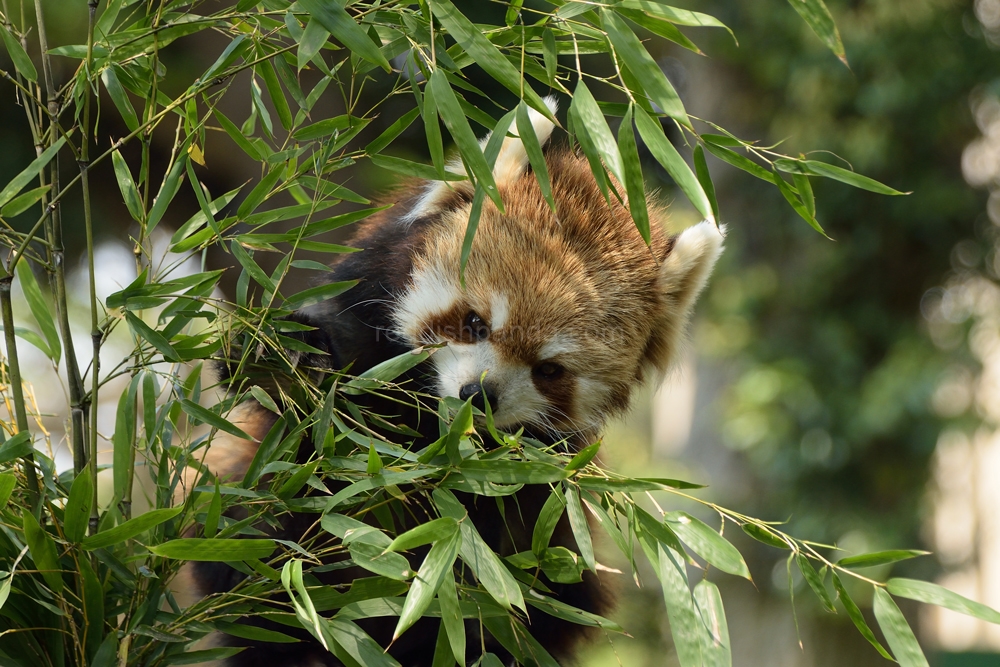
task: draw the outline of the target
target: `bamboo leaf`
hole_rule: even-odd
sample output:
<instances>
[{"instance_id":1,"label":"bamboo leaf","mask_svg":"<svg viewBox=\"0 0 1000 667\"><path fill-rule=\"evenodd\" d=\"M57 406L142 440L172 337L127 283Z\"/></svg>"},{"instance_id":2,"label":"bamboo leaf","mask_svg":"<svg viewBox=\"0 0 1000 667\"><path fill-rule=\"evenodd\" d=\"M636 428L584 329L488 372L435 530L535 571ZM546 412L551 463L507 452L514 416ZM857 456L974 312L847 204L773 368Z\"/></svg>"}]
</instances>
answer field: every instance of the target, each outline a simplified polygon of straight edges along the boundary
<instances>
[{"instance_id":1,"label":"bamboo leaf","mask_svg":"<svg viewBox=\"0 0 1000 667\"><path fill-rule=\"evenodd\" d=\"M169 541L149 548L150 552L162 557L181 560L217 562L232 561L239 561L268 558L277 547L273 539L218 539L182 538Z\"/></svg>"},{"instance_id":2,"label":"bamboo leaf","mask_svg":"<svg viewBox=\"0 0 1000 667\"><path fill-rule=\"evenodd\" d=\"M131 174L130 169L118 150L112 152L112 160L117 182L127 208L134 220L141 222L144 213L143 208L137 188Z\"/></svg>"},{"instance_id":3,"label":"bamboo leaf","mask_svg":"<svg viewBox=\"0 0 1000 667\"><path fill-rule=\"evenodd\" d=\"M51 185L45 185L30 190L14 198L0 209L0 214L4 217L13 218L28 210L51 190Z\"/></svg>"},{"instance_id":4,"label":"bamboo leaf","mask_svg":"<svg viewBox=\"0 0 1000 667\"><path fill-rule=\"evenodd\" d=\"M26 431L18 433L0 445L0 464L7 463L16 459L24 457L33 452L33 445L30 432Z\"/></svg>"},{"instance_id":5,"label":"bamboo leaf","mask_svg":"<svg viewBox=\"0 0 1000 667\"><path fill-rule=\"evenodd\" d=\"M585 564L592 572L596 572L596 562L589 525L584 514L578 489L568 484L565 491L566 510L576 545Z\"/></svg>"},{"instance_id":6,"label":"bamboo leaf","mask_svg":"<svg viewBox=\"0 0 1000 667\"><path fill-rule=\"evenodd\" d=\"M693 154L693 159L698 181L702 187L704 192L710 203L714 220L719 221L719 208L711 175L708 169L702 145L698 144L695 148Z\"/></svg>"},{"instance_id":7,"label":"bamboo leaf","mask_svg":"<svg viewBox=\"0 0 1000 667\"><path fill-rule=\"evenodd\" d=\"M570 107L574 122L574 127L584 151L588 154L588 150L596 153L587 157L600 158L619 182L624 182L624 171L616 139L609 129L605 118L589 89L581 78L577 84Z\"/></svg>"},{"instance_id":8,"label":"bamboo leaf","mask_svg":"<svg viewBox=\"0 0 1000 667\"><path fill-rule=\"evenodd\" d=\"M838 575L834 572L832 576L834 587L842 604L862 636L870 642L882 656L888 660L892 660L892 656L888 652L877 639L872 631L867 624L861 611L845 589Z\"/></svg>"},{"instance_id":9,"label":"bamboo leaf","mask_svg":"<svg viewBox=\"0 0 1000 667\"><path fill-rule=\"evenodd\" d=\"M236 426L213 411L198 404L188 399L181 399L180 404L184 412L194 419L200 422L206 423L210 426L244 439L251 440L254 439Z\"/></svg>"},{"instance_id":10,"label":"bamboo leaf","mask_svg":"<svg viewBox=\"0 0 1000 667\"><path fill-rule=\"evenodd\" d=\"M819 575L813 567L806 556L800 553L796 558L796 562L803 576L811 588L820 600L826 610L833 613L837 612L825 587L824 578Z\"/></svg>"},{"instance_id":11,"label":"bamboo leaf","mask_svg":"<svg viewBox=\"0 0 1000 667\"><path fill-rule=\"evenodd\" d=\"M29 263L21 260L16 266L16 273L29 308L44 337L47 349L47 355L53 362L58 363L61 356L61 343L50 307L43 295Z\"/></svg>"},{"instance_id":12,"label":"bamboo leaf","mask_svg":"<svg viewBox=\"0 0 1000 667\"><path fill-rule=\"evenodd\" d=\"M779 159L774 162L775 167L783 172L806 174L828 178L839 181L857 188L885 195L905 195L910 193L896 190L875 180L847 169L823 162L811 160L799 160Z\"/></svg>"},{"instance_id":13,"label":"bamboo leaf","mask_svg":"<svg viewBox=\"0 0 1000 667\"><path fill-rule=\"evenodd\" d=\"M696 553L712 565L727 573L751 579L749 571L742 557L737 549L716 531L701 521L683 512L677 511L666 513L665 519L670 529L686 544Z\"/></svg>"},{"instance_id":14,"label":"bamboo leaf","mask_svg":"<svg viewBox=\"0 0 1000 667\"><path fill-rule=\"evenodd\" d=\"M206 516L204 527L204 532L205 538L214 538L218 530L218 526L221 515L221 491L218 477L215 482L213 495Z\"/></svg>"},{"instance_id":15,"label":"bamboo leaf","mask_svg":"<svg viewBox=\"0 0 1000 667\"><path fill-rule=\"evenodd\" d=\"M302 36L298 41L297 60L297 67L300 71L313 59L330 37L330 32L315 18L309 18Z\"/></svg>"},{"instance_id":16,"label":"bamboo leaf","mask_svg":"<svg viewBox=\"0 0 1000 667\"><path fill-rule=\"evenodd\" d=\"M875 587L873 607L875 616L898 663L903 667L928 667L928 663L913 632L902 614L889 594L880 587Z\"/></svg>"},{"instance_id":17,"label":"bamboo leaf","mask_svg":"<svg viewBox=\"0 0 1000 667\"><path fill-rule=\"evenodd\" d=\"M456 143L463 160L476 179L501 212L505 210L490 167L461 107L455 94L443 70L437 69L432 75L429 82L441 117Z\"/></svg>"},{"instance_id":18,"label":"bamboo leaf","mask_svg":"<svg viewBox=\"0 0 1000 667\"><path fill-rule=\"evenodd\" d=\"M544 102L524 79L519 71L503 55L492 42L484 36L480 29L476 26L448 0L432 0L429 4L433 14L455 39L466 53L494 79L551 121L557 122Z\"/></svg>"},{"instance_id":19,"label":"bamboo leaf","mask_svg":"<svg viewBox=\"0 0 1000 667\"><path fill-rule=\"evenodd\" d=\"M343 7L335 2L324 2L320 0L299 0L298 5L306 11L326 30L339 40L353 53L383 68L387 73L392 71L390 64L379 48L372 40L367 33Z\"/></svg>"},{"instance_id":20,"label":"bamboo leaf","mask_svg":"<svg viewBox=\"0 0 1000 667\"><path fill-rule=\"evenodd\" d=\"M667 609L667 613L680 667L702 667L703 663L702 647L712 641L694 605L694 599L688 587L685 561L680 553L658 544L658 573Z\"/></svg>"},{"instance_id":21,"label":"bamboo leaf","mask_svg":"<svg viewBox=\"0 0 1000 667\"><path fill-rule=\"evenodd\" d=\"M929 555L931 552L916 550L891 550L859 555L840 559L837 563L838 566L846 568L862 568L875 566L897 562L925 555Z\"/></svg>"},{"instance_id":22,"label":"bamboo leaf","mask_svg":"<svg viewBox=\"0 0 1000 667\"><path fill-rule=\"evenodd\" d=\"M623 118L618 133L618 143L623 165L625 179L624 183L627 195L627 204L635 224L640 234L647 245L651 242L650 221L647 206L643 176L634 133L632 120L633 116L633 106L631 105Z\"/></svg>"},{"instance_id":23,"label":"bamboo leaf","mask_svg":"<svg viewBox=\"0 0 1000 667\"><path fill-rule=\"evenodd\" d=\"M556 525L563 514L566 505L566 501L563 495L558 493L553 490L540 510L533 529L531 550L540 561L547 549Z\"/></svg>"},{"instance_id":24,"label":"bamboo leaf","mask_svg":"<svg viewBox=\"0 0 1000 667\"><path fill-rule=\"evenodd\" d=\"M694 587L694 597L697 609L709 631L702 637L706 640L702 647L702 655L705 667L732 667L731 648L726 617L719 588L712 582L704 578Z\"/></svg>"},{"instance_id":25,"label":"bamboo leaf","mask_svg":"<svg viewBox=\"0 0 1000 667\"><path fill-rule=\"evenodd\" d=\"M616 54L625 64L635 77L642 82L644 90L632 92L644 93L669 116L686 126L690 127L690 121L678 94L657 63L649 54L633 31L612 11L602 7L600 13L601 23Z\"/></svg>"},{"instance_id":26,"label":"bamboo leaf","mask_svg":"<svg viewBox=\"0 0 1000 667\"><path fill-rule=\"evenodd\" d=\"M893 595L947 608L953 611L980 619L990 623L1000 624L1000 613L989 606L973 601L934 583L916 580L900 578L892 578L887 583L887 590Z\"/></svg>"},{"instance_id":27,"label":"bamboo leaf","mask_svg":"<svg viewBox=\"0 0 1000 667\"><path fill-rule=\"evenodd\" d=\"M375 139L365 147L364 151L371 156L381 152L385 148L389 146L398 136L408 128L420 113L420 108L413 108L395 121L387 128Z\"/></svg>"},{"instance_id":28,"label":"bamboo leaf","mask_svg":"<svg viewBox=\"0 0 1000 667\"><path fill-rule=\"evenodd\" d=\"M45 581L51 590L58 594L63 590L64 583L60 569L60 564L54 541L47 531L41 527L31 511L23 511L22 516L22 525L25 541L28 547L36 569L40 571Z\"/></svg>"},{"instance_id":29,"label":"bamboo leaf","mask_svg":"<svg viewBox=\"0 0 1000 667\"><path fill-rule=\"evenodd\" d=\"M110 547L143 533L177 516L184 510L183 506L174 508L156 509L129 520L119 525L90 536L82 540L82 545L85 550L92 550Z\"/></svg>"},{"instance_id":30,"label":"bamboo leaf","mask_svg":"<svg viewBox=\"0 0 1000 667\"><path fill-rule=\"evenodd\" d=\"M74 479L64 511L63 528L63 533L68 542L79 543L85 538L92 505L93 487L93 481L90 468L86 466Z\"/></svg>"},{"instance_id":31,"label":"bamboo leaf","mask_svg":"<svg viewBox=\"0 0 1000 667\"><path fill-rule=\"evenodd\" d=\"M346 281L329 283L304 290L290 296L283 302L281 308L289 310L296 310L319 303L339 295L351 288L355 286L358 282L357 280Z\"/></svg>"},{"instance_id":32,"label":"bamboo leaf","mask_svg":"<svg viewBox=\"0 0 1000 667\"><path fill-rule=\"evenodd\" d=\"M168 340L159 332L153 329L129 310L125 310L124 313L129 326L139 341L145 341L149 343L162 354L165 360L177 362L180 359L176 351Z\"/></svg>"},{"instance_id":33,"label":"bamboo leaf","mask_svg":"<svg viewBox=\"0 0 1000 667\"><path fill-rule=\"evenodd\" d=\"M18 73L31 81L37 81L37 72L31 60L20 43L5 24L0 31L4 44Z\"/></svg>"},{"instance_id":34,"label":"bamboo leaf","mask_svg":"<svg viewBox=\"0 0 1000 667\"><path fill-rule=\"evenodd\" d=\"M556 213L556 207L553 197L549 175L541 144L537 136L529 115L528 107L522 99L516 110L516 121L517 133L520 138L541 191L552 212Z\"/></svg>"},{"instance_id":35,"label":"bamboo leaf","mask_svg":"<svg viewBox=\"0 0 1000 667\"><path fill-rule=\"evenodd\" d=\"M831 15L823 0L789 0L790 4L812 30L820 39L844 64L848 65L844 48L839 32Z\"/></svg>"},{"instance_id":36,"label":"bamboo leaf","mask_svg":"<svg viewBox=\"0 0 1000 667\"><path fill-rule=\"evenodd\" d=\"M641 138L652 155L664 168L692 204L705 219L716 220L716 213L706 193L698 179L673 145L666 137L660 124L641 109L635 109L635 122Z\"/></svg>"},{"instance_id":37,"label":"bamboo leaf","mask_svg":"<svg viewBox=\"0 0 1000 667\"><path fill-rule=\"evenodd\" d=\"M0 207L6 206L30 181L36 178L43 168L49 163L62 147L66 141L66 137L62 137L50 146L4 187L0 192Z\"/></svg>"},{"instance_id":38,"label":"bamboo leaf","mask_svg":"<svg viewBox=\"0 0 1000 667\"><path fill-rule=\"evenodd\" d=\"M135 412L136 405L137 385L134 379L126 391L122 392L118 402L115 420L115 431L112 438L113 450L113 486L116 499L124 499L129 482L134 472Z\"/></svg>"},{"instance_id":39,"label":"bamboo leaf","mask_svg":"<svg viewBox=\"0 0 1000 667\"><path fill-rule=\"evenodd\" d=\"M391 156L381 155L370 155L370 161L378 167L406 176L428 180L463 181L468 180L468 175L446 171L438 172L434 167Z\"/></svg>"},{"instance_id":40,"label":"bamboo leaf","mask_svg":"<svg viewBox=\"0 0 1000 667\"><path fill-rule=\"evenodd\" d=\"M126 125L131 132L135 132L139 126L139 121L133 106L119 80L116 71L116 65L110 65L101 72L101 78L108 93Z\"/></svg>"},{"instance_id":41,"label":"bamboo leaf","mask_svg":"<svg viewBox=\"0 0 1000 667\"><path fill-rule=\"evenodd\" d=\"M414 579L407 595L397 624L393 634L393 641L397 638L419 619L429 605L446 575L450 575L452 566L458 554L462 539L460 532L455 532L447 537L435 543L427 554Z\"/></svg>"},{"instance_id":42,"label":"bamboo leaf","mask_svg":"<svg viewBox=\"0 0 1000 667\"><path fill-rule=\"evenodd\" d=\"M149 234L161 220L167 208L179 189L184 174L188 155L186 151L182 151L175 161L166 175L158 193L152 203L146 225L146 233Z\"/></svg>"},{"instance_id":43,"label":"bamboo leaf","mask_svg":"<svg viewBox=\"0 0 1000 667\"><path fill-rule=\"evenodd\" d=\"M465 663L466 649L466 638L464 621L453 576L446 574L443 578L437 593L441 611L442 626L447 635L448 643L451 648L454 659L460 665Z\"/></svg>"}]
</instances>

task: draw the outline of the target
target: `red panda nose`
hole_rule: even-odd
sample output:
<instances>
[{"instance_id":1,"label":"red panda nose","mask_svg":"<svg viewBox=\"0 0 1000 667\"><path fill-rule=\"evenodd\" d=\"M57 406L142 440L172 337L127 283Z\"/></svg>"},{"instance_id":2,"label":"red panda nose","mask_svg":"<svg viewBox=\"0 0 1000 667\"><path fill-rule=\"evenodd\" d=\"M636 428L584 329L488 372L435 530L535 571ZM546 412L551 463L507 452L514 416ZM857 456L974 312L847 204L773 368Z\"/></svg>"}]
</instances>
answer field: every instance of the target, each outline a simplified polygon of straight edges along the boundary
<instances>
[{"instance_id":1,"label":"red panda nose","mask_svg":"<svg viewBox=\"0 0 1000 667\"><path fill-rule=\"evenodd\" d=\"M496 394L489 384L483 385L476 383L470 383L461 387L459 393L459 398L464 401L472 397L472 405L482 411L485 411L485 402L488 401L492 411L498 410L498 400Z\"/></svg>"}]
</instances>

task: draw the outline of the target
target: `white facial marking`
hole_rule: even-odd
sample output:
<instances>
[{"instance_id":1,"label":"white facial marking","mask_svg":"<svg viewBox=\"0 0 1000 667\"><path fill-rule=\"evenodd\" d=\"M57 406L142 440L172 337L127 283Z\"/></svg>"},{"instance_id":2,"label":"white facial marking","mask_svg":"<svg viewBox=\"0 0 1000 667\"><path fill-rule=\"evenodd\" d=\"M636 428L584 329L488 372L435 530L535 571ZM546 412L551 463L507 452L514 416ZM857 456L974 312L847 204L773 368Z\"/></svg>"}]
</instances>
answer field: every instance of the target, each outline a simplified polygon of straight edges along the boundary
<instances>
[{"instance_id":1,"label":"white facial marking","mask_svg":"<svg viewBox=\"0 0 1000 667\"><path fill-rule=\"evenodd\" d=\"M485 381L491 385L497 397L497 405L492 407L496 426L503 428L512 427L535 420L549 407L546 399L535 389L529 368L523 364L512 364L502 362L494 346L486 340L475 344L451 343L431 357L438 377L438 393L442 396L458 397L462 387L471 383L478 383L486 371Z\"/></svg>"},{"instance_id":2,"label":"white facial marking","mask_svg":"<svg viewBox=\"0 0 1000 667\"><path fill-rule=\"evenodd\" d=\"M450 275L446 272L432 267L414 272L411 286L400 300L394 316L397 328L412 344L418 345L425 341L418 340L421 333L420 325L441 313L446 312L463 298L456 276Z\"/></svg>"},{"instance_id":3,"label":"white facial marking","mask_svg":"<svg viewBox=\"0 0 1000 667\"><path fill-rule=\"evenodd\" d=\"M501 293L494 294L490 301L490 328L495 331L501 329L506 323L509 317L509 302L506 296Z\"/></svg>"},{"instance_id":4,"label":"white facial marking","mask_svg":"<svg viewBox=\"0 0 1000 667\"><path fill-rule=\"evenodd\" d=\"M561 354L568 354L581 350L580 346L573 337L566 334L558 333L550 338L539 350L539 359L546 360Z\"/></svg>"}]
</instances>

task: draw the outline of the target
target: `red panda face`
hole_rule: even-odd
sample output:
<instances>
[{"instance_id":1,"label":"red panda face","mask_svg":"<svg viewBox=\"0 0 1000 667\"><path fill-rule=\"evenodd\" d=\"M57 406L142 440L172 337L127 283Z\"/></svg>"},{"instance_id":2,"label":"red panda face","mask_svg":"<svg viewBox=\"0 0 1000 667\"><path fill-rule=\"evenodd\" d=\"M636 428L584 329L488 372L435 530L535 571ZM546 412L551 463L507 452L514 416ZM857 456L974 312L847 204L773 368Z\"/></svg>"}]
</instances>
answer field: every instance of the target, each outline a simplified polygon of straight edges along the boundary
<instances>
[{"instance_id":1,"label":"red panda face","mask_svg":"<svg viewBox=\"0 0 1000 667\"><path fill-rule=\"evenodd\" d=\"M507 429L529 426L567 436L595 437L608 417L627 408L632 389L650 375L662 374L674 355L690 310L721 248L721 234L710 222L696 226L669 240L662 230L663 211L651 204L652 242L648 247L636 229L626 206L612 198L610 205L598 189L585 159L564 151L549 151L547 159L557 211L553 214L544 199L516 138L507 138L495 171L505 210L501 212L487 200L466 267L464 288L459 275L461 250L471 205L446 184L430 184L423 195L424 209L410 215L435 216L415 256L408 288L395 300L395 331L412 345L446 343L432 357L438 394L465 399L480 391L489 400L497 426Z\"/></svg>"}]
</instances>

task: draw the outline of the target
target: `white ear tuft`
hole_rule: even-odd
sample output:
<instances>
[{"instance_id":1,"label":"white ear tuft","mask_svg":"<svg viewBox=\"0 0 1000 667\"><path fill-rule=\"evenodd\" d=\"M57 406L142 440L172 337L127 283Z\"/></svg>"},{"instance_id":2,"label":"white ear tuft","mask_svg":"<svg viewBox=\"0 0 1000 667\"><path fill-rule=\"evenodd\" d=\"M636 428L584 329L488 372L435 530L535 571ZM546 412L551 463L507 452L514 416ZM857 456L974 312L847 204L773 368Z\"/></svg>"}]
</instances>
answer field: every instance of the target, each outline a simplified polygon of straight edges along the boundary
<instances>
[{"instance_id":1,"label":"white ear tuft","mask_svg":"<svg viewBox=\"0 0 1000 667\"><path fill-rule=\"evenodd\" d=\"M675 238L671 249L660 268L659 279L659 288L664 299L664 311L647 348L647 361L661 373L668 368L683 338L683 333L698 296L704 287L721 252L725 233L725 225L717 227L714 223L706 220L685 230Z\"/></svg>"},{"instance_id":2,"label":"white ear tuft","mask_svg":"<svg viewBox=\"0 0 1000 667\"><path fill-rule=\"evenodd\" d=\"M493 170L495 180L499 186L512 183L522 176L528 165L528 157L521 139L517 137L518 133L515 122L510 129L510 133L516 136L505 138ZM544 146L550 137L555 125L546 117L534 109L529 109L528 114L536 137L540 145ZM558 109L558 99L554 96L549 96L543 99L545 103L554 116ZM488 137L481 143L484 147Z\"/></svg>"},{"instance_id":3,"label":"white ear tuft","mask_svg":"<svg viewBox=\"0 0 1000 667\"><path fill-rule=\"evenodd\" d=\"M494 166L494 177L498 185L510 184L517 180L527 168L528 158L522 142L517 136L516 124L512 124L508 132L514 136L505 138ZM452 183L441 181L427 181L417 201L408 213L403 216L403 221L410 222L424 216L438 212L444 202L448 201L455 190L470 190L469 181L460 181ZM540 145L544 146L550 137L555 125L546 117L534 109L529 109L529 117ZM467 174L465 166L460 157L455 155L445 166L448 171L458 174ZM554 96L543 98L546 105L554 115L558 109L558 99ZM480 139L480 149L485 149L492 133Z\"/></svg>"}]
</instances>

